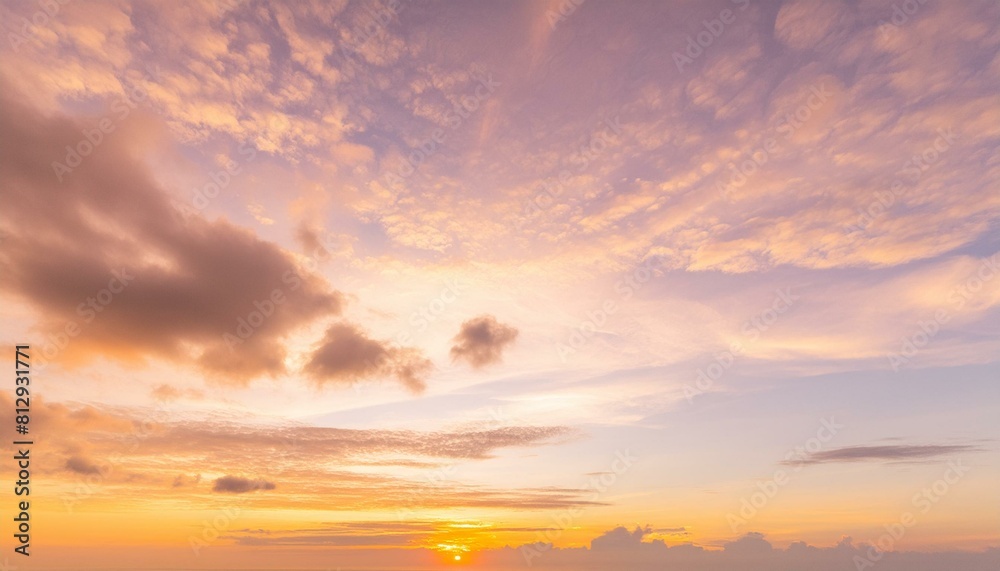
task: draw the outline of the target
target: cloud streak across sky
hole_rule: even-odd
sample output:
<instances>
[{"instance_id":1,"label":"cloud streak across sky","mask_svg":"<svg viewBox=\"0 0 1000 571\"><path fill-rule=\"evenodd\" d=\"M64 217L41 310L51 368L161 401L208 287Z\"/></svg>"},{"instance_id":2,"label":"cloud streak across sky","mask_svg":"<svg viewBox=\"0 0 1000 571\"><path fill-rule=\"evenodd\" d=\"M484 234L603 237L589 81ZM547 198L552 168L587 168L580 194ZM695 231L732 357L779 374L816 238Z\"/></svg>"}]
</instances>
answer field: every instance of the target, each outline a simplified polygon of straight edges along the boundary
<instances>
[{"instance_id":1,"label":"cloud streak across sky","mask_svg":"<svg viewBox=\"0 0 1000 571\"><path fill-rule=\"evenodd\" d=\"M872 446L856 446L839 448L815 453L802 460L790 461L785 463L797 465L817 464L835 462L880 461L891 462L895 461L908 462L932 461L941 457L961 453L978 452L984 450L977 446L969 445L874 445Z\"/></svg>"}]
</instances>

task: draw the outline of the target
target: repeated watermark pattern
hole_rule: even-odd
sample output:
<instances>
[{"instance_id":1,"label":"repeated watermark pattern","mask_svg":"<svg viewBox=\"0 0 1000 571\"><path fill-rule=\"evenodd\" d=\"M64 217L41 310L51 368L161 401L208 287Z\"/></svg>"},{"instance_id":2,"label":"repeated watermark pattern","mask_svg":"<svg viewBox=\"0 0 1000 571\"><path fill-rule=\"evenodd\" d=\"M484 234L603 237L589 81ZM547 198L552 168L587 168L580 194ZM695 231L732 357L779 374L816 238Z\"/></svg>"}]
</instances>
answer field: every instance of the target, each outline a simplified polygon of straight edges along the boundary
<instances>
[{"instance_id":1,"label":"repeated watermark pattern","mask_svg":"<svg viewBox=\"0 0 1000 571\"><path fill-rule=\"evenodd\" d=\"M521 545L520 551L526 565L532 566L534 560L553 548L554 542L562 535L564 531L573 527L585 513L585 506L571 506L551 515L553 526L541 531L536 532L536 542L529 544ZM609 465L609 470L592 475L583 486L582 491L587 494L586 502L595 503L605 496L616 484L623 475L630 470L639 458L633 455L629 449L616 451Z\"/></svg>"},{"instance_id":2,"label":"repeated watermark pattern","mask_svg":"<svg viewBox=\"0 0 1000 571\"><path fill-rule=\"evenodd\" d=\"M815 115L834 95L825 82L820 82L809 86L805 98L793 109L785 113L774 127L774 135L767 135L758 147L752 149L741 158L727 164L728 180L716 182L716 189L724 199L731 201L733 192L745 186L751 178L771 160L781 152L781 140L788 141L804 126L812 119Z\"/></svg>"},{"instance_id":3,"label":"repeated watermark pattern","mask_svg":"<svg viewBox=\"0 0 1000 571\"><path fill-rule=\"evenodd\" d=\"M856 225L848 227L848 232L865 231L878 218L890 210L906 192L917 184L929 169L940 161L945 153L952 148L959 135L950 129L938 129L938 135L933 142L919 153L914 155L905 162L890 185L888 190L876 191L873 196L873 200L865 208L860 210Z\"/></svg>"},{"instance_id":4,"label":"repeated watermark pattern","mask_svg":"<svg viewBox=\"0 0 1000 571\"><path fill-rule=\"evenodd\" d=\"M694 383L687 383L683 388L684 395L690 404L695 397L712 389L717 381L735 364L737 357L745 353L746 348L742 339L731 343L728 349L715 354L712 363L696 371L696 379ZM746 320L740 327L741 338L747 341L755 341L775 324L779 318L791 309L800 296L793 294L790 287L776 290L776 294L771 304L768 308Z\"/></svg>"},{"instance_id":5,"label":"repeated watermark pattern","mask_svg":"<svg viewBox=\"0 0 1000 571\"><path fill-rule=\"evenodd\" d=\"M58 181L62 182L89 157L115 132L122 122L129 118L138 107L142 103L148 99L150 92L138 82L123 81L126 93L120 98L113 101L110 106L110 113L98 120L94 127L82 129L83 136L76 144L65 146L65 154L61 161L57 160L52 161L51 166ZM158 66L147 66L141 81L152 81L161 74Z\"/></svg>"},{"instance_id":6,"label":"repeated watermark pattern","mask_svg":"<svg viewBox=\"0 0 1000 571\"><path fill-rule=\"evenodd\" d=\"M134 422L131 431L121 439L122 448L112 453L100 461L78 460L74 467L76 472L82 472L78 482L70 493L63 496L63 505L67 512L72 513L77 505L97 494L102 486L108 481L125 460L126 455L133 454L138 451L142 443L154 433L159 423L167 418L168 410L166 406L161 403L157 403L149 415L145 416L141 421ZM73 463L72 457L67 463Z\"/></svg>"},{"instance_id":7,"label":"repeated watermark pattern","mask_svg":"<svg viewBox=\"0 0 1000 571\"><path fill-rule=\"evenodd\" d=\"M619 115L601 122L599 129L590 134L589 138L569 155L567 162L569 166L560 170L552 180L544 180L540 182L523 209L523 214L515 220L514 227L521 231L532 218L558 203L557 199L568 189L575 172L583 172L599 157L619 143L623 128Z\"/></svg>"},{"instance_id":8,"label":"repeated watermark pattern","mask_svg":"<svg viewBox=\"0 0 1000 571\"><path fill-rule=\"evenodd\" d=\"M94 322L132 282L136 278L128 269L124 267L110 272L111 277L108 281L106 286L84 299L76 306L75 311L79 319L69 319L61 329L47 334L41 346L41 354L36 365L39 370L46 368L64 350L70 345L71 341L81 335L88 325Z\"/></svg>"},{"instance_id":9,"label":"repeated watermark pattern","mask_svg":"<svg viewBox=\"0 0 1000 571\"><path fill-rule=\"evenodd\" d=\"M897 31L911 19L928 0L905 0L902 2L893 3L890 19L886 20L879 20L878 30L883 36L887 36Z\"/></svg>"},{"instance_id":10,"label":"repeated watermark pattern","mask_svg":"<svg viewBox=\"0 0 1000 571\"><path fill-rule=\"evenodd\" d=\"M754 491L748 496L741 497L739 510L727 514L726 519L732 531L736 533L745 526L786 486L790 483L793 475L801 471L810 455L815 454L823 449L845 426L836 422L834 417L821 419L821 424L815 435L786 453L781 464L785 466L792 466L791 473L783 467L777 468L770 478L756 482Z\"/></svg>"},{"instance_id":11,"label":"repeated watermark pattern","mask_svg":"<svg viewBox=\"0 0 1000 571\"><path fill-rule=\"evenodd\" d=\"M716 18L702 21L703 29L693 35L688 35L684 50L673 52L672 57L678 72L683 72L686 67L691 65L699 58L722 36L726 29L736 21L738 14L729 8L722 9ZM733 4L737 5L740 12L745 12L751 0L730 0Z\"/></svg>"},{"instance_id":12,"label":"repeated watermark pattern","mask_svg":"<svg viewBox=\"0 0 1000 571\"><path fill-rule=\"evenodd\" d=\"M186 218L190 218L204 211L212 201L216 198L232 184L238 176L244 173L244 168L256 159L258 151L252 146L245 143L240 145L238 151L239 157L245 157L242 163L238 160L230 158L225 161L223 168L212 171L208 174L209 181L202 186L193 188L190 202L182 202L172 199L171 203L177 212L181 213Z\"/></svg>"},{"instance_id":13,"label":"repeated watermark pattern","mask_svg":"<svg viewBox=\"0 0 1000 571\"><path fill-rule=\"evenodd\" d=\"M616 295L607 297L595 308L586 312L586 318L573 328L569 336L563 341L556 343L555 348L557 354L563 363L567 362L568 357L576 353L586 345L608 321L613 316L620 310L620 303L629 300L653 278L657 275L657 258L649 258L633 270L625 274L615 283L614 290Z\"/></svg>"},{"instance_id":14,"label":"repeated watermark pattern","mask_svg":"<svg viewBox=\"0 0 1000 571\"><path fill-rule=\"evenodd\" d=\"M21 17L21 25L16 31L8 33L8 42L15 53L19 52L23 44L32 41L36 41L44 29L52 23L53 19L57 17L61 10L71 0L38 0L39 9L32 13L30 19Z\"/></svg>"},{"instance_id":15,"label":"repeated watermark pattern","mask_svg":"<svg viewBox=\"0 0 1000 571\"><path fill-rule=\"evenodd\" d=\"M493 74L485 74L475 78L477 84L471 93L460 97L444 115L443 119L447 130L440 127L434 129L429 136L412 148L403 158L402 164L397 167L394 172L390 171L383 176L383 182L389 187L400 187L404 181L415 173L421 165L433 156L438 153L447 140L449 132L457 129L490 98L501 84L493 78Z\"/></svg>"},{"instance_id":16,"label":"repeated watermark pattern","mask_svg":"<svg viewBox=\"0 0 1000 571\"><path fill-rule=\"evenodd\" d=\"M912 511L908 510L901 513L897 520L884 526L886 531L876 539L870 542L864 557L856 555L852 558L857 571L862 571L873 567L885 557L886 553L894 551L897 544L906 534L908 530L917 525L919 517ZM949 462L941 477L914 494L911 499L912 506L918 510L919 514L926 514L950 492L971 470L970 466L963 465L961 460Z\"/></svg>"},{"instance_id":17,"label":"repeated watermark pattern","mask_svg":"<svg viewBox=\"0 0 1000 571\"><path fill-rule=\"evenodd\" d=\"M920 351L929 345L951 319L980 293L986 285L1000 274L1000 261L997 253L989 258L982 259L976 270L967 276L965 280L950 290L945 306L937 308L929 319L918 321L916 325L918 330L902 338L899 343L899 350L887 352L886 357L893 371L897 372L913 361Z\"/></svg>"}]
</instances>

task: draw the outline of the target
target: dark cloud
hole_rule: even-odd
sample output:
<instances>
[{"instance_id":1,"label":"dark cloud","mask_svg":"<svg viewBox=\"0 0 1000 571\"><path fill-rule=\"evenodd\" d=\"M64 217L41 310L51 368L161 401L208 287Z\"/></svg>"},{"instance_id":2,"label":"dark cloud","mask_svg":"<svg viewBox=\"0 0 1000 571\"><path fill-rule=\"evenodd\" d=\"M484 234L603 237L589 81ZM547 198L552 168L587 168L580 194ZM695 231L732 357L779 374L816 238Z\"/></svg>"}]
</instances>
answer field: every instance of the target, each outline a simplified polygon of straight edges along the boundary
<instances>
[{"instance_id":1,"label":"dark cloud","mask_svg":"<svg viewBox=\"0 0 1000 571\"><path fill-rule=\"evenodd\" d=\"M262 479L251 479L235 476L224 476L215 480L213 487L213 492L228 493L245 493L260 490L272 490L276 488L275 484Z\"/></svg>"},{"instance_id":2,"label":"dark cloud","mask_svg":"<svg viewBox=\"0 0 1000 571\"><path fill-rule=\"evenodd\" d=\"M516 328L499 323L492 315L483 315L464 322L459 332L453 339L454 344L450 351L453 360L464 360L477 369L500 361L502 357L502 350L516 340L519 332Z\"/></svg>"},{"instance_id":3,"label":"dark cloud","mask_svg":"<svg viewBox=\"0 0 1000 571\"><path fill-rule=\"evenodd\" d=\"M65 467L68 470L80 474L98 474L102 471L95 463L88 459L80 456L71 456L66 460Z\"/></svg>"},{"instance_id":4,"label":"dark cloud","mask_svg":"<svg viewBox=\"0 0 1000 571\"><path fill-rule=\"evenodd\" d=\"M156 124L136 115L95 146L85 142L87 132L97 141L92 122L76 122L57 116L43 116L17 99L10 89L4 89L0 104L0 186L5 206L0 212L0 227L8 234L0 261L1 288L28 301L36 310L47 339L40 356L70 365L99 355L132 362L154 357L195 364L219 377L245 383L255 376L285 373L283 337L316 318L340 312L343 297L318 278L302 271L283 250L224 220L210 221L198 214L182 215L151 175L136 151L145 147ZM59 180L52 163L66 162L67 146L94 149Z\"/></svg>"},{"instance_id":5,"label":"dark cloud","mask_svg":"<svg viewBox=\"0 0 1000 571\"><path fill-rule=\"evenodd\" d=\"M316 256L325 253L325 248L320 239L320 231L303 223L296 227L295 238L305 254L309 256Z\"/></svg>"},{"instance_id":6,"label":"dark cloud","mask_svg":"<svg viewBox=\"0 0 1000 571\"><path fill-rule=\"evenodd\" d=\"M828 463L870 461L907 461L916 462L934 459L943 456L964 452L980 452L982 448L972 445L876 445L872 446L851 446L822 451L812 454L805 458L794 460L787 460L782 464L791 465L806 465Z\"/></svg>"},{"instance_id":7,"label":"dark cloud","mask_svg":"<svg viewBox=\"0 0 1000 571\"><path fill-rule=\"evenodd\" d=\"M370 338L355 326L347 324L336 324L329 328L320 344L314 351L304 368L304 372L318 384L335 383L350 384L363 379L377 377L393 377L409 390L416 393L423 391L426 387L425 377L433 369L433 365L417 349L396 347Z\"/></svg>"}]
</instances>

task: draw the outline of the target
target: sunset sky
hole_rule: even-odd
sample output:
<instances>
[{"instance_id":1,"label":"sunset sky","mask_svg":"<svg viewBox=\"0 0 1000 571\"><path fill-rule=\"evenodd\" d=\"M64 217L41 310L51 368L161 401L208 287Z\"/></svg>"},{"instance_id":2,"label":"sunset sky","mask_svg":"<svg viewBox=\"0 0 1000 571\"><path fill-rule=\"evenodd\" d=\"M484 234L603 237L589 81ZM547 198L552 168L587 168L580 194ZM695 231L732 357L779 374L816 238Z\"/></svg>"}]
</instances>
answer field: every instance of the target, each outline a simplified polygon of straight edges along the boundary
<instances>
[{"instance_id":1,"label":"sunset sky","mask_svg":"<svg viewBox=\"0 0 1000 571\"><path fill-rule=\"evenodd\" d=\"M992 0L666 1L188 0L174 1L0 0L0 292L3 344L32 346L32 557L12 553L13 490L3 493L3 560L20 569L310 568L323 569L622 569L682 560L693 569L771 569L774 561L798 562L810 569L997 570L1000 557L1000 4ZM13 376L0 393L0 432L13 436Z\"/></svg>"}]
</instances>

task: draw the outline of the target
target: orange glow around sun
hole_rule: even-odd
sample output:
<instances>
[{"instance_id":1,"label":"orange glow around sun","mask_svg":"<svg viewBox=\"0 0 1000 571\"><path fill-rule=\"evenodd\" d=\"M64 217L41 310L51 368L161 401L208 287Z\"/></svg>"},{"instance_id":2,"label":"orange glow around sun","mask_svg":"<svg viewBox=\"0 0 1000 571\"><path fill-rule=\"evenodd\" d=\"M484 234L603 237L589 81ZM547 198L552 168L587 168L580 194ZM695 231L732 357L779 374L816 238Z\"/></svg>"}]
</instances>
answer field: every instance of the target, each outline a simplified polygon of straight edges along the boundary
<instances>
[{"instance_id":1,"label":"orange glow around sun","mask_svg":"<svg viewBox=\"0 0 1000 571\"><path fill-rule=\"evenodd\" d=\"M454 565L466 565L471 564L471 560L469 559L470 551L469 547L464 545L445 544L437 545L439 555L442 559L443 563Z\"/></svg>"}]
</instances>

